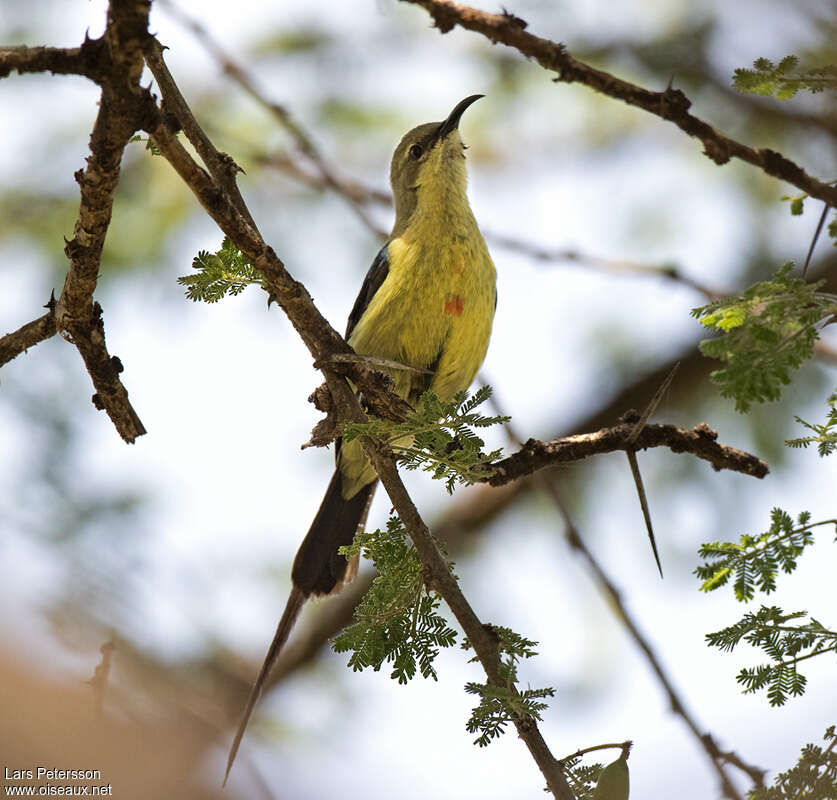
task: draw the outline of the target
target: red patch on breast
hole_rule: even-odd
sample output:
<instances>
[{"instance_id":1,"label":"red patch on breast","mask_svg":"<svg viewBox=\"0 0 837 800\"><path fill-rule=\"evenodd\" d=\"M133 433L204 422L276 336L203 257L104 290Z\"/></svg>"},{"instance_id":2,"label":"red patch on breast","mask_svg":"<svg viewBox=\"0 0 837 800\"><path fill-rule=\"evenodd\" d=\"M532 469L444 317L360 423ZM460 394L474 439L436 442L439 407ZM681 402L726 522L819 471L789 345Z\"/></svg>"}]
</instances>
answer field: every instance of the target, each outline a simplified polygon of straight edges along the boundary
<instances>
[{"instance_id":1,"label":"red patch on breast","mask_svg":"<svg viewBox=\"0 0 837 800\"><path fill-rule=\"evenodd\" d=\"M444 306L444 313L447 315L461 316L464 309L465 300L461 296L455 295L450 295L446 300Z\"/></svg>"}]
</instances>

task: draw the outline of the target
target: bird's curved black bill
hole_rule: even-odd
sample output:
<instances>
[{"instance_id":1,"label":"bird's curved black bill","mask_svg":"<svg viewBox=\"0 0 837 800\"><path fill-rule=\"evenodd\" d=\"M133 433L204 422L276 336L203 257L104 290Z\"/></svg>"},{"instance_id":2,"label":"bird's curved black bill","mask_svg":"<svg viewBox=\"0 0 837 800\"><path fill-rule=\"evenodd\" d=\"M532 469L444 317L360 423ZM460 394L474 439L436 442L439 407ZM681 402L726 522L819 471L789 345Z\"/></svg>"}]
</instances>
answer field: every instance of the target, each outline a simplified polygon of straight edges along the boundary
<instances>
[{"instance_id":1,"label":"bird's curved black bill","mask_svg":"<svg viewBox=\"0 0 837 800\"><path fill-rule=\"evenodd\" d=\"M441 123L436 133L435 139L439 140L443 139L454 130L457 129L461 118L466 109L475 102L485 96L481 94L475 94L464 99L457 104L446 119Z\"/></svg>"}]
</instances>

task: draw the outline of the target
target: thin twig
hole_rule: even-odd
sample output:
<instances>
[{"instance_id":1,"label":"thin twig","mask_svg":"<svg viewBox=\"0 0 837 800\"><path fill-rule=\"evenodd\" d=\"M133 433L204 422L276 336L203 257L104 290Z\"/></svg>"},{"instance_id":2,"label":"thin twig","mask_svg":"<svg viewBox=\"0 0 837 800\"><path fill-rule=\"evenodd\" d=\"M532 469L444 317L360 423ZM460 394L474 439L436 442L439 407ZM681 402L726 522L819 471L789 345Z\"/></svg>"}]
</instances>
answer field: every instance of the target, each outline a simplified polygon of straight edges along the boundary
<instances>
[{"instance_id":1,"label":"thin twig","mask_svg":"<svg viewBox=\"0 0 837 800\"><path fill-rule=\"evenodd\" d=\"M688 276L674 264L646 264L623 259L606 258L587 253L583 253L573 248L550 248L515 237L486 231L485 238L489 243L511 251L520 253L536 261L552 263L557 262L569 262L593 269L614 273L629 273L651 277L659 277L690 288L711 300L719 299L729 294L704 285Z\"/></svg>"},{"instance_id":2,"label":"thin twig","mask_svg":"<svg viewBox=\"0 0 837 800\"><path fill-rule=\"evenodd\" d=\"M607 258L583 252L573 248L552 248L485 228L483 233L486 240L491 246L521 254L535 261L547 263L570 263L596 270L615 273L625 273L662 278L694 290L711 301L727 296L732 292L714 289L699 282L685 274L680 268L672 264L646 264L625 259ZM295 160L287 157L259 155L255 157L262 165L274 168L309 187L319 190L333 190L351 202L367 206L374 205L392 206L391 194L342 176L336 176L336 171L331 167L335 180L330 182L300 166ZM386 233L378 228L376 232L380 238L386 238Z\"/></svg>"},{"instance_id":3,"label":"thin twig","mask_svg":"<svg viewBox=\"0 0 837 800\"><path fill-rule=\"evenodd\" d=\"M508 684L500 676L496 640L478 618L463 594L427 528L402 483L392 459L384 457L373 447L367 447L377 472L399 516L407 530L425 567L428 584L442 596L466 634L491 684L502 687ZM567 782L562 765L552 754L532 717L513 714L512 719L519 736L523 740L541 771L552 794L560 800L573 800L573 794Z\"/></svg>"},{"instance_id":4,"label":"thin twig","mask_svg":"<svg viewBox=\"0 0 837 800\"><path fill-rule=\"evenodd\" d=\"M830 207L828 203L825 203L814 234L807 253L802 273L802 277L805 277L817 242L823 227Z\"/></svg>"},{"instance_id":5,"label":"thin twig","mask_svg":"<svg viewBox=\"0 0 837 800\"><path fill-rule=\"evenodd\" d=\"M101 306L93 300L99 274L103 245L109 227L123 150L135 131L141 129L157 111L150 93L138 86L143 64L140 40L146 35L150 0L137 0L132 3L110 3L104 36L96 40L86 39L80 48L13 47L0 49L0 78L18 72L52 71L85 75L102 87L99 109L90 139L90 150L85 169L77 172L75 177L80 186L80 205L72 239L66 242L65 251L70 265L60 297L47 305L49 313L0 339L0 364L5 363L27 348L58 332L75 345L83 359L96 391L91 400L97 408L105 410L122 438L130 444L146 430L128 399L128 394L119 377L122 365L118 357L109 355L106 345Z\"/></svg>"},{"instance_id":6,"label":"thin twig","mask_svg":"<svg viewBox=\"0 0 837 800\"><path fill-rule=\"evenodd\" d=\"M76 74L85 76L98 83L102 83L102 59L108 57L104 38L92 40L87 38L81 47L71 48L12 46L0 46L0 78L8 77L14 70L19 74L47 72L54 74Z\"/></svg>"},{"instance_id":7,"label":"thin twig","mask_svg":"<svg viewBox=\"0 0 837 800\"><path fill-rule=\"evenodd\" d=\"M633 742L629 740L618 743L608 743L591 746L579 749L574 753L559 759L563 763L580 757L588 753L608 749L614 749L618 748L623 751L630 751L633 746Z\"/></svg>"}]
</instances>

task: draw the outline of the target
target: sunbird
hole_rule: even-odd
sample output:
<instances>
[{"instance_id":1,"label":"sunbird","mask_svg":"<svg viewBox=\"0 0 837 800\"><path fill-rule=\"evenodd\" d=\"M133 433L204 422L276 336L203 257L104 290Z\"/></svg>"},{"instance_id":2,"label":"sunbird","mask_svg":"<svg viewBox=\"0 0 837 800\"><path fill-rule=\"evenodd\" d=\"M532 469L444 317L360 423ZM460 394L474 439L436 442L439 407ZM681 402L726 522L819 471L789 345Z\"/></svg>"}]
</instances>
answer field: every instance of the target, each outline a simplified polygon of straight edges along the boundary
<instances>
[{"instance_id":1,"label":"sunbird","mask_svg":"<svg viewBox=\"0 0 837 800\"><path fill-rule=\"evenodd\" d=\"M484 95L476 94L459 102L444 121L422 124L405 133L391 160L390 177L395 206L395 221L390 236L373 261L349 316L345 338L357 354L389 359L409 368L382 370L392 379L396 393L413 405L427 389L445 402L470 385L486 355L496 306L496 271L468 202L464 146L457 127L465 110ZM359 526L363 524L378 479L358 439L344 445L336 441L336 469L313 522L296 555L292 570L292 590L263 664L247 702L229 754L225 783L245 730L266 681L307 597L333 594L354 577L356 561L351 565L337 549L352 543Z\"/></svg>"}]
</instances>

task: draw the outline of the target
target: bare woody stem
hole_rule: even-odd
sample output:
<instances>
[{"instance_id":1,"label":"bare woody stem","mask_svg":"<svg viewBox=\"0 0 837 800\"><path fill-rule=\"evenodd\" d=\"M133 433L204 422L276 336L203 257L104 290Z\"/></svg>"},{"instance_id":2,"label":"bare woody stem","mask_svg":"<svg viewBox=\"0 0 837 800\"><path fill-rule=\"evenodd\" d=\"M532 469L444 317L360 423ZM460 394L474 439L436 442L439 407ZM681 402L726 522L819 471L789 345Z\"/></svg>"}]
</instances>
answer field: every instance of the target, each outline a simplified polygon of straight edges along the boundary
<instances>
[{"instance_id":1,"label":"bare woody stem","mask_svg":"<svg viewBox=\"0 0 837 800\"><path fill-rule=\"evenodd\" d=\"M547 442L529 439L518 452L491 465L483 481L493 486L503 485L548 466L581 460L592 455L618 451L642 450L651 447L666 446L674 452L687 452L709 462L715 470L728 469L761 478L769 472L766 462L750 454L717 442L717 433L703 423L689 431L670 424L649 424L633 439L635 426L630 418L622 424L591 433L571 436Z\"/></svg>"},{"instance_id":2,"label":"bare woody stem","mask_svg":"<svg viewBox=\"0 0 837 800\"><path fill-rule=\"evenodd\" d=\"M48 313L22 326L17 330L0 338L0 366L4 365L28 349L53 336L57 331L54 310L54 299L47 305L50 309Z\"/></svg>"},{"instance_id":3,"label":"bare woody stem","mask_svg":"<svg viewBox=\"0 0 837 800\"><path fill-rule=\"evenodd\" d=\"M152 97L138 86L144 63L140 45L147 32L150 0L115 0L109 5L106 31L99 40L85 40L81 47L68 49L37 47L0 48L0 77L8 76L14 70L20 73L42 71L85 75L102 87L98 113L90 139L90 151L85 168L74 175L80 187L80 205L72 239L66 242L65 251L70 263L63 289L57 301L48 303L49 313L0 339L0 363L4 363L34 344L57 333L75 345L83 359L96 391L92 398L95 407L105 410L123 439L130 443L146 431L128 398L128 394L119 377L122 367L120 360L109 353L106 345L101 307L93 299L100 269L102 251L111 216L123 150L135 131L141 129L156 112Z\"/></svg>"},{"instance_id":4,"label":"bare woody stem","mask_svg":"<svg viewBox=\"0 0 837 800\"><path fill-rule=\"evenodd\" d=\"M661 92L654 92L623 80L574 58L562 44L526 32L527 22L509 13L493 14L450 0L406 0L424 8L433 19L436 27L445 34L457 25L485 36L493 43L502 43L537 61L544 68L557 73L556 82L581 83L608 96L644 110L676 125L690 136L697 138L703 143L705 155L721 166L734 158L747 162L772 176L783 180L833 207L837 206L837 187L814 178L798 165L778 152L764 148L754 148L725 136L706 122L690 113L691 101L679 90L670 87Z\"/></svg>"}]
</instances>

